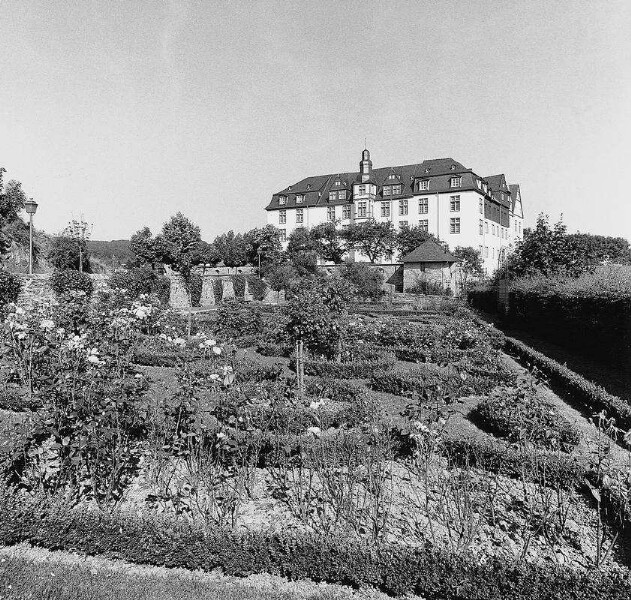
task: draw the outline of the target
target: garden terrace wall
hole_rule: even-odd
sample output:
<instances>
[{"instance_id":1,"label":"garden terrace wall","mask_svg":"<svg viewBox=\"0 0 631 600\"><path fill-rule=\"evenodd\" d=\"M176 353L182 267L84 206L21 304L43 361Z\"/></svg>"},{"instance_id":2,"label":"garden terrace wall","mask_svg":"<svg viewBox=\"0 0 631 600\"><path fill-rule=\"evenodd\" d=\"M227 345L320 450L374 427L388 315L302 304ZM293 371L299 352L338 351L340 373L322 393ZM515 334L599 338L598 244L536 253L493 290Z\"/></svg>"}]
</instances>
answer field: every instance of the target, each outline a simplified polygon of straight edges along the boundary
<instances>
[{"instance_id":1,"label":"garden terrace wall","mask_svg":"<svg viewBox=\"0 0 631 600\"><path fill-rule=\"evenodd\" d=\"M50 272L45 274L37 274L31 275L17 274L22 284L22 289L17 301L18 306L29 308L36 304L51 302L55 297L54 293L50 285ZM94 295L96 296L97 292L106 290L108 287L108 276L103 274L89 274L94 286Z\"/></svg>"}]
</instances>

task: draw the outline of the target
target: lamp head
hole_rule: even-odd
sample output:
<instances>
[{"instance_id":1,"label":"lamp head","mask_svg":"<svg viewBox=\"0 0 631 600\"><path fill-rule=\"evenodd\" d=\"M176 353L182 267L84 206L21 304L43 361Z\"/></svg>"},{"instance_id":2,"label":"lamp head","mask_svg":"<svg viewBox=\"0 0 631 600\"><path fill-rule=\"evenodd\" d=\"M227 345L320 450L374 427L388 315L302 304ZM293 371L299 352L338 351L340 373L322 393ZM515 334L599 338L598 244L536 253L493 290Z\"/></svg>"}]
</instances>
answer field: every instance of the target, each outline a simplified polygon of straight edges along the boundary
<instances>
[{"instance_id":1,"label":"lamp head","mask_svg":"<svg viewBox=\"0 0 631 600\"><path fill-rule=\"evenodd\" d=\"M36 203L31 197L29 200L25 202L24 206L26 213L30 215L34 215L36 212L38 205L37 201Z\"/></svg>"}]
</instances>

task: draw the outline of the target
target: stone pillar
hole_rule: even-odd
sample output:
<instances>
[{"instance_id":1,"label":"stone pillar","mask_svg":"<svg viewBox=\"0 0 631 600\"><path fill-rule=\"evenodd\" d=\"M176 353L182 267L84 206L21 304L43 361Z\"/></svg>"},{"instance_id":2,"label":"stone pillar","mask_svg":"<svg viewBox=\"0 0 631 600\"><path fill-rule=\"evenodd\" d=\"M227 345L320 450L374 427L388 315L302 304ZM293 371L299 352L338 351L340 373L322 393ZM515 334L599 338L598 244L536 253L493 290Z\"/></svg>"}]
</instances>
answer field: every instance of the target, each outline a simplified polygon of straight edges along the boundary
<instances>
[{"instance_id":1,"label":"stone pillar","mask_svg":"<svg viewBox=\"0 0 631 600\"><path fill-rule=\"evenodd\" d=\"M245 284L244 297L244 301L252 301L254 298L249 289L249 284L246 278Z\"/></svg>"},{"instance_id":2,"label":"stone pillar","mask_svg":"<svg viewBox=\"0 0 631 600\"><path fill-rule=\"evenodd\" d=\"M170 282L170 296L169 303L172 308L188 308L190 304L187 292L186 292L184 280L182 276L172 272L169 274Z\"/></svg>"},{"instance_id":3,"label":"stone pillar","mask_svg":"<svg viewBox=\"0 0 631 600\"><path fill-rule=\"evenodd\" d=\"M223 300L227 300L235 298L234 288L232 280L229 278L223 278Z\"/></svg>"},{"instance_id":4,"label":"stone pillar","mask_svg":"<svg viewBox=\"0 0 631 600\"><path fill-rule=\"evenodd\" d=\"M202 276L202 287L200 301L200 307L215 306L214 282L214 278L211 276L206 274Z\"/></svg>"}]
</instances>

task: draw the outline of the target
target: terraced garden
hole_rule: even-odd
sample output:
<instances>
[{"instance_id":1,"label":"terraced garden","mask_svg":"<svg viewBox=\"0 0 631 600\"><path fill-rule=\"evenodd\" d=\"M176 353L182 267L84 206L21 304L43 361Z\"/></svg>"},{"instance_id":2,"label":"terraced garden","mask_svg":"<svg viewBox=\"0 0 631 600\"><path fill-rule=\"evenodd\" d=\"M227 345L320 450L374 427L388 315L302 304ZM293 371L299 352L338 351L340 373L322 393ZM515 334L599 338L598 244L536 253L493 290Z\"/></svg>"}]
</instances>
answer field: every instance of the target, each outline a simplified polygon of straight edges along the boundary
<instances>
[{"instance_id":1,"label":"terraced garden","mask_svg":"<svg viewBox=\"0 0 631 600\"><path fill-rule=\"evenodd\" d=\"M451 304L441 311L393 314L367 309L353 315L333 297L309 291L285 308L264 312L257 305L227 304L214 313L196 315L190 329L186 319L144 300L133 302L121 297L104 297L90 307L41 307L29 313L13 310L6 315L3 394L0 401L0 453L5 482L0 495L0 541L120 557L132 562L243 575L261 572L378 589L393 596L413 592L427 598L526 598L562 598L570 590L577 597L627 598L631 590L629 574L629 457L624 434L609 417L624 423L624 406L588 386L566 385L558 396L553 367L521 348L512 358L510 341L463 308ZM612 408L599 415L594 406Z\"/></svg>"}]
</instances>

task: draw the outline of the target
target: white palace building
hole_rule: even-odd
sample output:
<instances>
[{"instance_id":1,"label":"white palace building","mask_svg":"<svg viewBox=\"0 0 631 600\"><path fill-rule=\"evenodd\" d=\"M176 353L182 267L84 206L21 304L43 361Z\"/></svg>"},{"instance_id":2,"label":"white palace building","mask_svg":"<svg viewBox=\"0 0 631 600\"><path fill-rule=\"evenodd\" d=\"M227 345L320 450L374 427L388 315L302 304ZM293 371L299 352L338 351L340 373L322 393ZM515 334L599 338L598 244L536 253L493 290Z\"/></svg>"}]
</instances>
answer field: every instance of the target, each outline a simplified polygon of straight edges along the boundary
<instances>
[{"instance_id":1,"label":"white palace building","mask_svg":"<svg viewBox=\"0 0 631 600\"><path fill-rule=\"evenodd\" d=\"M404 225L421 226L454 249L460 246L480 249L485 270L490 273L498 267L502 247L509 250L522 238L523 212L519 185L508 185L504 174L482 177L451 158L432 159L416 164L373 169L369 151L364 149L358 171L308 177L273 195L267 208L267 222L280 230L283 242L298 227L313 227L324 222L334 222L341 228L373 218L378 222L391 221L396 229Z\"/></svg>"}]
</instances>

